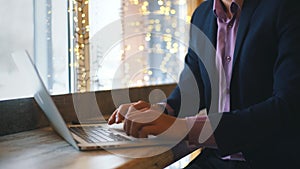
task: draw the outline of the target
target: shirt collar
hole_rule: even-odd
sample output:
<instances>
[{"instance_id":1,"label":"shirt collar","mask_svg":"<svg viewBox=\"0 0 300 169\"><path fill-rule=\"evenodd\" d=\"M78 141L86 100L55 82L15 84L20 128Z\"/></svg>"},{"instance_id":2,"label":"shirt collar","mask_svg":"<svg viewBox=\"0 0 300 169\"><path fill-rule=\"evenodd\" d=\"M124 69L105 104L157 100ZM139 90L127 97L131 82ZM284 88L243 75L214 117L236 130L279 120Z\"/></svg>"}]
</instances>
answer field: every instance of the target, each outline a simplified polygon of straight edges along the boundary
<instances>
[{"instance_id":1,"label":"shirt collar","mask_svg":"<svg viewBox=\"0 0 300 169\"><path fill-rule=\"evenodd\" d=\"M217 18L221 18L224 19L226 18L226 14L224 10L224 6L222 2L220 1L222 0L214 0L213 8L214 14L215 14ZM232 0L231 9L230 9L232 13L236 13L242 9L242 7L244 0Z\"/></svg>"}]
</instances>

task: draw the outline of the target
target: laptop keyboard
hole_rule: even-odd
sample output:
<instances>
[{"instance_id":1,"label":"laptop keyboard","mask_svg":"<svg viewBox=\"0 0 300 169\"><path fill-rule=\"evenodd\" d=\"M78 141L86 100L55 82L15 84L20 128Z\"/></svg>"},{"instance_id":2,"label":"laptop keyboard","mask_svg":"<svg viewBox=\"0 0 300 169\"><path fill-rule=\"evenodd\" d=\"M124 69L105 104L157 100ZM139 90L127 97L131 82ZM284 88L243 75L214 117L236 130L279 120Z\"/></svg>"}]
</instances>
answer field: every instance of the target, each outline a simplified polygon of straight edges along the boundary
<instances>
[{"instance_id":1,"label":"laptop keyboard","mask_svg":"<svg viewBox=\"0 0 300 169\"><path fill-rule=\"evenodd\" d=\"M77 135L89 143L109 142L124 141L129 141L131 140L119 134L114 133L108 129L100 126L82 126L80 127L70 127L70 130Z\"/></svg>"}]
</instances>

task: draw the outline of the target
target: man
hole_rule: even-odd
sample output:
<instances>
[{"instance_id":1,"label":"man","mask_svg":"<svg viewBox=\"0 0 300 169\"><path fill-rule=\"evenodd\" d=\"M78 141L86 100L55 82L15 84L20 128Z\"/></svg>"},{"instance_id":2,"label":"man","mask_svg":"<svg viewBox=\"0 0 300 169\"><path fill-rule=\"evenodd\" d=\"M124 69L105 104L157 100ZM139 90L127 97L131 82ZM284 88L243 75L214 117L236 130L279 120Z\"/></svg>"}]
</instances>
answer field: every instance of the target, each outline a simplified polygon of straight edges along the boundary
<instances>
[{"instance_id":1,"label":"man","mask_svg":"<svg viewBox=\"0 0 300 169\"><path fill-rule=\"evenodd\" d=\"M299 168L299 163L297 157L300 152L299 147L300 140L299 129L300 113L298 109L300 94L300 47L300 17L297 0L209 0L204 2L195 10L192 20L192 24L203 32L216 48L216 60L220 62L225 74L225 85L219 85L219 103L218 110L223 113L210 113L205 115L175 118L181 110L182 99L181 95L191 89L178 86L167 99L166 114L161 114L154 108L146 109L150 106L145 102L123 105L114 112L109 121L110 124L121 122L125 116L124 128L127 134L137 137L146 137L150 134L158 135L167 130L170 126L175 125L179 130L175 133L166 133L167 137L182 138L188 131L187 138L191 144L206 147L199 157L190 164L187 168L249 168L253 169L266 168ZM210 104L211 98L211 84L204 65L197 52L190 48L185 60L186 68L192 71L199 88L199 110L206 108L208 110L213 109ZM205 130L212 130L213 134L207 140L200 142L198 137ZM179 84L188 83L185 78L190 75L184 70L181 75ZM211 128L203 128L205 122L211 124ZM198 41L191 41L190 46L197 46ZM210 123L220 117L218 125ZM149 119L144 123L140 123L143 118ZM135 111L142 108L147 108L140 111ZM193 31L190 36L193 40Z\"/></svg>"}]
</instances>

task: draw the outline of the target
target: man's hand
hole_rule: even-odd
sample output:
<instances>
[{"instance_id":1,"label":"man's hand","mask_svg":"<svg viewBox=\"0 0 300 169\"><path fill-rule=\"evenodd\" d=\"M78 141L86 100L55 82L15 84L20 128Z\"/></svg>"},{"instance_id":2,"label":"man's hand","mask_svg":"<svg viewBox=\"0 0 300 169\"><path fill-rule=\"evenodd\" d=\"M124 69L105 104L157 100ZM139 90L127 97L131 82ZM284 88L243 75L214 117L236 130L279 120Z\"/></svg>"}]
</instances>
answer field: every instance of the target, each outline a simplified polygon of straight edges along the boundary
<instances>
[{"instance_id":1,"label":"man's hand","mask_svg":"<svg viewBox=\"0 0 300 169\"><path fill-rule=\"evenodd\" d=\"M137 110L135 107L137 106L130 106L127 113L125 117L124 128L125 132L129 135L139 138L145 138L149 135L158 135L165 138L176 139L180 139L180 140L184 138L188 132L187 126L186 124L186 120L167 115L163 113L162 109L156 108L156 106L152 106L148 109L144 110Z\"/></svg>"},{"instance_id":2,"label":"man's hand","mask_svg":"<svg viewBox=\"0 0 300 169\"><path fill-rule=\"evenodd\" d=\"M116 123L118 124L119 123L123 122L124 118L124 117L126 114L130 106L135 106L133 107L137 110L141 110L148 109L150 108L150 104L146 102L142 101L137 101L139 102L124 104L120 105L113 113L110 117L108 121L109 126L110 125Z\"/></svg>"}]
</instances>

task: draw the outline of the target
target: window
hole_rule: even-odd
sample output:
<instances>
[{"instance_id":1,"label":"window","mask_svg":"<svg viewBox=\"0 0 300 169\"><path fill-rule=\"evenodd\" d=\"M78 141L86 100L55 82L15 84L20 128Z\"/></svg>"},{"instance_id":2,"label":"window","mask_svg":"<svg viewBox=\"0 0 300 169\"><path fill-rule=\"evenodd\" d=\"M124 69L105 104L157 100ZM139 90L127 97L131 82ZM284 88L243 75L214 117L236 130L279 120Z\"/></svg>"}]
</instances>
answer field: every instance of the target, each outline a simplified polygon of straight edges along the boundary
<instances>
[{"instance_id":1,"label":"window","mask_svg":"<svg viewBox=\"0 0 300 169\"><path fill-rule=\"evenodd\" d=\"M69 36L68 33L68 16L67 9L68 5L67 1L43 0L33 0L34 12L34 61L37 67L42 78L44 83L51 94L61 94L70 92L69 85L69 69L68 62L69 64L68 47Z\"/></svg>"},{"instance_id":2,"label":"window","mask_svg":"<svg viewBox=\"0 0 300 169\"><path fill-rule=\"evenodd\" d=\"M22 90L21 83L27 83L17 78L21 76L10 57L10 53L19 50L27 50L32 57L41 75L43 80L51 94L58 94L102 90L171 83L176 82L187 46L182 41L187 42L187 29L183 30L185 22L189 20L191 13L201 0L159 0L155 1L145 0L118 0L110 1L88 0L71 0L65 1L43 0L10 0L0 7L2 29L0 33L0 89L1 95L0 100L32 96L32 94Z\"/></svg>"},{"instance_id":3,"label":"window","mask_svg":"<svg viewBox=\"0 0 300 169\"><path fill-rule=\"evenodd\" d=\"M5 1L5 5L1 5L0 8L1 21L0 42L0 86L1 100L27 96L31 94L23 90L20 86L23 82L18 78L19 74L13 61L10 56L13 51L23 49L27 49L29 53L33 56L34 51L33 20L33 9L32 0L25 0L21 1L17 0L12 0L8 1Z\"/></svg>"},{"instance_id":4,"label":"window","mask_svg":"<svg viewBox=\"0 0 300 169\"><path fill-rule=\"evenodd\" d=\"M32 83L29 81L21 81L19 77L22 76L22 72L19 72L10 56L12 52L20 50L27 50L32 57L49 91L53 94L69 93L68 62L68 27L67 2L46 0L10 0L0 7L1 22L2 28L0 34L0 89L1 95L0 100L2 100L32 96L34 94L23 89L22 86L25 83Z\"/></svg>"},{"instance_id":5,"label":"window","mask_svg":"<svg viewBox=\"0 0 300 169\"><path fill-rule=\"evenodd\" d=\"M178 80L178 76L183 66L183 59L187 51L188 39L189 30L187 24L190 19L191 12L200 2L200 0L178 0L174 1L166 0L151 1L147 0L125 0L107 1L88 0L84 1L74 1L73 10L75 14L73 18L74 24L74 58L80 58L74 61L74 66L77 71L77 80L74 81L75 91L83 92L86 91L104 90L162 84L174 83ZM79 40L84 37L89 39L89 42ZM89 30L87 33L81 30Z\"/></svg>"}]
</instances>

